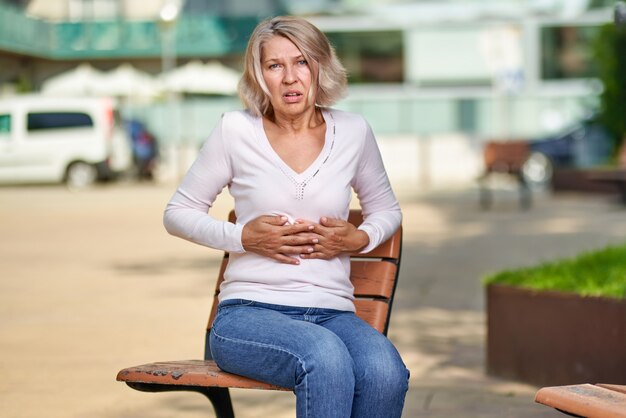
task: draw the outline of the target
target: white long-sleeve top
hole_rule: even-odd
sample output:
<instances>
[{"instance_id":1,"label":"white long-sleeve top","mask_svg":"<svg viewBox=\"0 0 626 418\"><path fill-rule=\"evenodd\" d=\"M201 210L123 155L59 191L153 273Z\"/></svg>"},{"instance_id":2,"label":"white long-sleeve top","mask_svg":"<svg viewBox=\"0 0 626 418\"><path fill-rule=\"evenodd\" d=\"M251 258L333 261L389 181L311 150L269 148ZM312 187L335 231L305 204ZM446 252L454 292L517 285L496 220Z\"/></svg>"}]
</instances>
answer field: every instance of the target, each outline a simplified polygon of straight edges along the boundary
<instances>
[{"instance_id":1,"label":"white long-sleeve top","mask_svg":"<svg viewBox=\"0 0 626 418\"><path fill-rule=\"evenodd\" d=\"M326 125L325 144L317 159L302 173L295 172L278 155L271 146L264 131L262 119L244 111L227 112L223 115L165 209L164 224L169 233L195 243L231 252L219 300L238 298L274 304L354 311L353 288L349 279L350 265L348 254L327 260L300 259L300 265L290 265L244 250L241 240L243 225L262 215L285 215L289 220L302 219L318 222L322 216L347 219L353 189L357 193L365 220L359 228L369 235L369 243L362 253L373 249L391 236L401 223L401 210L391 187L371 128L360 115L332 109L321 109ZM217 196L227 186L235 201L236 224L212 218L208 212Z\"/></svg>"}]
</instances>

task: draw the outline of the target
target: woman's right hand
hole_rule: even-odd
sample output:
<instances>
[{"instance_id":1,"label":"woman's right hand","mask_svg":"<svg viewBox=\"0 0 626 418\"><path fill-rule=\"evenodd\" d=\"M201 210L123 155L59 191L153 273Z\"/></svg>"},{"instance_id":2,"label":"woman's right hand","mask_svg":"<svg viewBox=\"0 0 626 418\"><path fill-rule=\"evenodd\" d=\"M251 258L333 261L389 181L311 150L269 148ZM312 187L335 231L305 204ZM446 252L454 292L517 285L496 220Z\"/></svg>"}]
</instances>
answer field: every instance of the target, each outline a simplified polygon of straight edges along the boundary
<instances>
[{"instance_id":1,"label":"woman's right hand","mask_svg":"<svg viewBox=\"0 0 626 418\"><path fill-rule=\"evenodd\" d=\"M251 221L244 225L242 233L242 244L245 250L269 257L282 263L296 265L300 263L298 257L304 253L309 253L313 251L313 244L317 243L317 239L313 237L299 234L305 232L311 231L314 227L311 223L293 224L295 225L288 224L288 217L279 216L261 216Z\"/></svg>"}]
</instances>

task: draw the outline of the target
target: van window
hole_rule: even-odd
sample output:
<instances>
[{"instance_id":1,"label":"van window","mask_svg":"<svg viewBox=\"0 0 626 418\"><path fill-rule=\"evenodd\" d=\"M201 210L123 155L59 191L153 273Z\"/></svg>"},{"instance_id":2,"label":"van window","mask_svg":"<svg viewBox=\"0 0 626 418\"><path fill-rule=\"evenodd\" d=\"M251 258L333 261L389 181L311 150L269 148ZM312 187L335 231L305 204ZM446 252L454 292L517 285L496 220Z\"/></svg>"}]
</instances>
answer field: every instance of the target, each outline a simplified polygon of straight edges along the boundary
<instances>
[{"instance_id":1,"label":"van window","mask_svg":"<svg viewBox=\"0 0 626 418\"><path fill-rule=\"evenodd\" d=\"M27 127L28 131L33 131L49 129L72 128L90 127L93 126L93 120L88 114L80 112L42 112L40 113L29 113L27 119Z\"/></svg>"},{"instance_id":2,"label":"van window","mask_svg":"<svg viewBox=\"0 0 626 418\"><path fill-rule=\"evenodd\" d=\"M9 114L0 114L0 135L7 134L11 133L11 115Z\"/></svg>"}]
</instances>

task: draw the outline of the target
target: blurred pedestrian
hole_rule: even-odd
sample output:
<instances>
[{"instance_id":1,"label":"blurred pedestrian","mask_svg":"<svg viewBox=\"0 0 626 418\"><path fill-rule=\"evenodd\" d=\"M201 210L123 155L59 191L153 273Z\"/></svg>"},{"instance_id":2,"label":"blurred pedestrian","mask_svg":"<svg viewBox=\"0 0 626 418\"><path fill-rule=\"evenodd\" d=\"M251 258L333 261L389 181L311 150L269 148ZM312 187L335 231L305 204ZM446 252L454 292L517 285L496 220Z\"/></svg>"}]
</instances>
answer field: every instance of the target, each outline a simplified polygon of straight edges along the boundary
<instances>
[{"instance_id":1,"label":"blurred pedestrian","mask_svg":"<svg viewBox=\"0 0 626 418\"><path fill-rule=\"evenodd\" d=\"M133 158L137 180L152 180L154 177L154 172L158 155L158 145L156 137L152 134L142 122L135 120L126 121L126 127L131 137Z\"/></svg>"},{"instance_id":2,"label":"blurred pedestrian","mask_svg":"<svg viewBox=\"0 0 626 418\"><path fill-rule=\"evenodd\" d=\"M218 366L223 370L293 389L297 398L297 417L334 417L400 417L408 384L408 371L396 349L387 338L355 315L353 288L350 281L349 252L368 252L389 238L401 224L401 211L387 177L372 130L362 116L330 108L346 90L346 75L326 37L306 19L279 17L259 23L249 40L239 92L247 110L224 113L167 206L163 220L168 232L196 243L230 252L229 262L220 291L218 312L210 334L211 353ZM226 186L234 198L237 223L222 222L207 214L217 196ZM357 228L347 222L352 190L357 191L365 221Z\"/></svg>"}]
</instances>

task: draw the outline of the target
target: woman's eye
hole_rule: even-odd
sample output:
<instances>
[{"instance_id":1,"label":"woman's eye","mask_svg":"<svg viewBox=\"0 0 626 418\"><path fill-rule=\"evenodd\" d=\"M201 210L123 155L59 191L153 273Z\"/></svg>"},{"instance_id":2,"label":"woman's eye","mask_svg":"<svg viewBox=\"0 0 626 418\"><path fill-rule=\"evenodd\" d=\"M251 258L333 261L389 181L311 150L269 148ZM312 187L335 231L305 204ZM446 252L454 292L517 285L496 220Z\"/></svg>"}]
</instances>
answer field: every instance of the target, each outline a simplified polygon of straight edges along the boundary
<instances>
[{"instance_id":1,"label":"woman's eye","mask_svg":"<svg viewBox=\"0 0 626 418\"><path fill-rule=\"evenodd\" d=\"M307 65L307 61L303 59L304 60L300 60L299 59L298 64L303 65Z\"/></svg>"},{"instance_id":2,"label":"woman's eye","mask_svg":"<svg viewBox=\"0 0 626 418\"><path fill-rule=\"evenodd\" d=\"M269 69L275 69L279 68L279 64L271 64L269 67Z\"/></svg>"}]
</instances>

